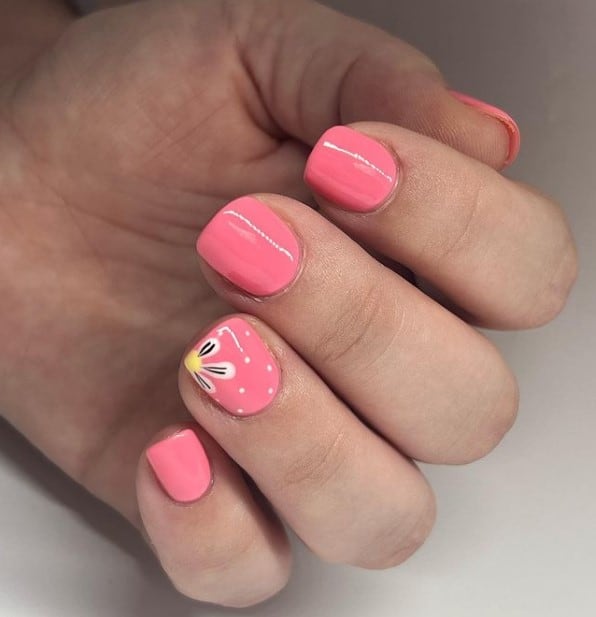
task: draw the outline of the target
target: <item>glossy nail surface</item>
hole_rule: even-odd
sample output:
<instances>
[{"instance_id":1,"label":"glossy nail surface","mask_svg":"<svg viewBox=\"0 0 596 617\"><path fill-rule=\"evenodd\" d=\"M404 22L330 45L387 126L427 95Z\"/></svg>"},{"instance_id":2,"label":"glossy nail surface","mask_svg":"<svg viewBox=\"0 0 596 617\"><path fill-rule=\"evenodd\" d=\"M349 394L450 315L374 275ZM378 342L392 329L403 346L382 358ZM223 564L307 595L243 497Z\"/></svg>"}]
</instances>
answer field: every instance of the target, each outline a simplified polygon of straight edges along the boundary
<instances>
[{"instance_id":1,"label":"glossy nail surface","mask_svg":"<svg viewBox=\"0 0 596 617\"><path fill-rule=\"evenodd\" d=\"M152 445L147 450L146 454L148 461L164 491L175 501L185 503L196 501L207 491L211 484L211 471L208 459L202 445L194 431L186 429Z\"/></svg>"},{"instance_id":2,"label":"glossy nail surface","mask_svg":"<svg viewBox=\"0 0 596 617\"><path fill-rule=\"evenodd\" d=\"M392 193L397 183L399 171L395 158L381 143L359 132L345 126L336 126L325 132L315 146L307 162L304 179L314 192L334 204L346 209L361 212L373 211L384 203Z\"/></svg>"},{"instance_id":3,"label":"glossy nail surface","mask_svg":"<svg viewBox=\"0 0 596 617\"><path fill-rule=\"evenodd\" d=\"M231 414L239 416L253 415L262 411L275 397L279 388L280 372L276 361L254 328L246 321L236 316L219 324L200 341L194 347L186 356L184 362L186 368L198 385Z\"/></svg>"},{"instance_id":4,"label":"glossy nail surface","mask_svg":"<svg viewBox=\"0 0 596 617\"><path fill-rule=\"evenodd\" d=\"M511 116L501 109L470 96L456 91L450 91L453 96L458 100L463 103L478 110L486 115L494 118L502 123L506 129L509 135L509 151L504 166L510 165L517 157L519 153L521 145L521 136L519 128L516 122Z\"/></svg>"},{"instance_id":5,"label":"glossy nail surface","mask_svg":"<svg viewBox=\"0 0 596 617\"><path fill-rule=\"evenodd\" d=\"M252 197L243 197L231 202L219 211L202 232L197 242L197 250L200 255L211 267L238 287L253 295L260 296L272 295L281 291L289 285L297 275L300 263L300 247L297 239L287 225L268 207Z\"/></svg>"}]
</instances>

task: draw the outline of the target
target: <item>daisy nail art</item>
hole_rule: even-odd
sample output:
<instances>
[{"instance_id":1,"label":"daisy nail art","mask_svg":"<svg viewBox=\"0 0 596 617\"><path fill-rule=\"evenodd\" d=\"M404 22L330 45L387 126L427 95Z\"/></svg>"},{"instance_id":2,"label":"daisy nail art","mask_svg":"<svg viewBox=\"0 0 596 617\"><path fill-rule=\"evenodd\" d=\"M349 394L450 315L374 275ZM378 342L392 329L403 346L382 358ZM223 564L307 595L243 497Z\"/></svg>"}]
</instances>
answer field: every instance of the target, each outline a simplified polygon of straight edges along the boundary
<instances>
[{"instance_id":1,"label":"daisy nail art","mask_svg":"<svg viewBox=\"0 0 596 617\"><path fill-rule=\"evenodd\" d=\"M185 357L185 366L200 386L207 392L211 394L215 394L217 389L213 381L215 379L220 380L232 379L236 374L236 367L230 362L208 362L209 358L219 353L221 349L221 344L219 338L214 337L210 337L202 343L198 349L194 349Z\"/></svg>"},{"instance_id":2,"label":"daisy nail art","mask_svg":"<svg viewBox=\"0 0 596 617\"><path fill-rule=\"evenodd\" d=\"M239 416L253 415L260 412L272 402L279 388L280 372L276 362L269 350L251 325L243 319L235 317L218 324L212 331L197 343L184 359L184 365L197 384L231 414Z\"/></svg>"}]
</instances>

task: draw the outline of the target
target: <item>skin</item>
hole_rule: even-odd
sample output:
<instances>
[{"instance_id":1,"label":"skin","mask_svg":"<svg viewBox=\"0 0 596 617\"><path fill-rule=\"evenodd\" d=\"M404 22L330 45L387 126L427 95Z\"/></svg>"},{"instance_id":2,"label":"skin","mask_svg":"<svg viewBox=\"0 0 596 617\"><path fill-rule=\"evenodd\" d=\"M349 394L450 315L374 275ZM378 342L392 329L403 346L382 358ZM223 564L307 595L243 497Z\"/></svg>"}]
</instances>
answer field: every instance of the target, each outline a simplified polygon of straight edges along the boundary
<instances>
[{"instance_id":1,"label":"skin","mask_svg":"<svg viewBox=\"0 0 596 617\"><path fill-rule=\"evenodd\" d=\"M516 382L496 350L464 321L496 327L533 327L551 320L563 306L576 274L575 250L559 208L535 192L504 179L498 173L508 153L508 135L500 123L453 99L434 65L419 52L377 30L307 2L263 0L147 2L105 11L78 21L58 5L39 1L27 12L5 1L6 27L0 64L0 287L0 406L7 420L70 476L124 515L146 535L174 585L189 597L232 606L252 605L281 590L289 575L291 558L285 533L271 507L324 559L370 567L386 567L401 562L422 543L434 522L434 495L410 458L438 463L463 463L487 454L511 425L517 408ZM202 264L202 274L194 250L195 237L218 208L237 195L256 193L297 232L308 256L299 279L285 293L263 302L247 297ZM185 348L216 319L235 310L247 314L278 359L284 375L281 393L265 414L237 422L210 403L178 364ZM394 147L406 172L392 201L372 216L357 216L320 201L321 214L294 201L313 202L301 178L309 148L329 125L362 121L353 127ZM201 437L213 466L214 485L203 499L184 508L171 502L156 481L143 455L146 446L184 426L192 426ZM458 317L393 272L393 263L402 262L447 297ZM18 26L31 34L27 43L11 39ZM360 243L391 267L381 266ZM255 482L247 485L241 467Z\"/></svg>"}]
</instances>

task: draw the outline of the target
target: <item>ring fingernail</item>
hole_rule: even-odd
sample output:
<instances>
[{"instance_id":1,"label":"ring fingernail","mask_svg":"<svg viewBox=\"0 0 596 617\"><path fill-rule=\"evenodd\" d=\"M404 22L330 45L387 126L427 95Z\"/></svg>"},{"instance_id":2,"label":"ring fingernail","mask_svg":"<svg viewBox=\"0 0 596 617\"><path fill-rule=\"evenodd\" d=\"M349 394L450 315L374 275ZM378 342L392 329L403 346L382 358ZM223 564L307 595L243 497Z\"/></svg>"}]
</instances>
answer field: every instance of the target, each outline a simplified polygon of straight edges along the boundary
<instances>
[{"instance_id":1,"label":"ring fingernail","mask_svg":"<svg viewBox=\"0 0 596 617\"><path fill-rule=\"evenodd\" d=\"M251 197L242 197L231 202L216 214L202 232L197 242L197 250L201 257L217 272L248 293L260 296L268 296L280 292L290 284L298 273L300 261L300 248L296 237L285 223L270 209L259 201Z\"/></svg>"},{"instance_id":2,"label":"ring fingernail","mask_svg":"<svg viewBox=\"0 0 596 617\"><path fill-rule=\"evenodd\" d=\"M175 501L182 503L188 503L198 500L207 490L211 484L211 471L208 459L203 447L194 431L186 429L156 443L148 448L146 454L149 463L165 492Z\"/></svg>"},{"instance_id":3,"label":"ring fingernail","mask_svg":"<svg viewBox=\"0 0 596 617\"><path fill-rule=\"evenodd\" d=\"M346 209L361 212L369 212L381 206L392 193L398 181L399 171L395 158L381 143L359 132L344 126L337 126L326 131L316 144L307 161L304 178L313 191L322 197Z\"/></svg>"},{"instance_id":4,"label":"ring fingernail","mask_svg":"<svg viewBox=\"0 0 596 617\"><path fill-rule=\"evenodd\" d=\"M491 117L501 122L506 129L509 135L509 151L504 165L506 166L512 163L517 157L519 153L521 142L520 130L514 119L507 113L501 109L485 102L465 94L451 90L451 94L462 103L476 109L482 113Z\"/></svg>"},{"instance_id":5,"label":"ring fingernail","mask_svg":"<svg viewBox=\"0 0 596 617\"><path fill-rule=\"evenodd\" d=\"M278 366L271 353L253 327L243 319L234 317L219 324L193 347L184 360L185 367L198 385L231 414L239 416L253 415L263 411L275 397L279 388L280 374Z\"/></svg>"}]
</instances>

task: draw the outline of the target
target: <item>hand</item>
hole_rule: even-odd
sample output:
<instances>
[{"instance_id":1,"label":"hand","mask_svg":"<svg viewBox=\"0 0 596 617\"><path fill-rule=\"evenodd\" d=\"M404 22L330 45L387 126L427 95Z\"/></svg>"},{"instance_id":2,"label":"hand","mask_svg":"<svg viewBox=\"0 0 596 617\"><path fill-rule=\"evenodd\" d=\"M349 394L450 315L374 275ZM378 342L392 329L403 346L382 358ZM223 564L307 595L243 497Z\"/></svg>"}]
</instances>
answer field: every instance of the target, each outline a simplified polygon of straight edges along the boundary
<instances>
[{"instance_id":1,"label":"hand","mask_svg":"<svg viewBox=\"0 0 596 617\"><path fill-rule=\"evenodd\" d=\"M366 254L337 225L371 250L407 265L446 295L474 322L501 327L527 327L548 321L562 307L575 274L575 252L559 210L544 199L494 173L512 154L510 136L503 123L452 97L433 65L413 49L381 32L308 2L234 1L148 2L108 11L72 23L58 41L25 66L0 90L0 170L0 279L4 295L0 307L0 406L9 421L67 473L145 531L172 582L190 597L236 606L252 604L278 591L288 578L290 555L284 532L258 492L248 485L234 459L302 538L322 557L376 568L400 562L420 544L433 522L433 494L407 456L431 462L465 462L486 454L511 424L517 404L515 381L494 348L463 322ZM222 204L239 195L263 191L309 200L302 176L309 149L328 127L364 119L387 124L355 124L356 130L386 144L400 159L399 185L382 209L365 217L335 208L348 206L312 175L324 212L336 225L286 197L258 195L299 236L302 271L285 292L257 302L228 284L206 266L205 272L217 295L197 271L194 238ZM180 388L187 407L206 430L194 427L178 395L177 364L188 337L230 311L230 306L257 316L251 327L265 341L282 373L265 412L238 421L213 405L186 370L180 372ZM184 507L171 503L141 454L147 446L183 427L197 431L209 455L214 484L204 498ZM351 410L355 411L387 440L367 428Z\"/></svg>"}]
</instances>

